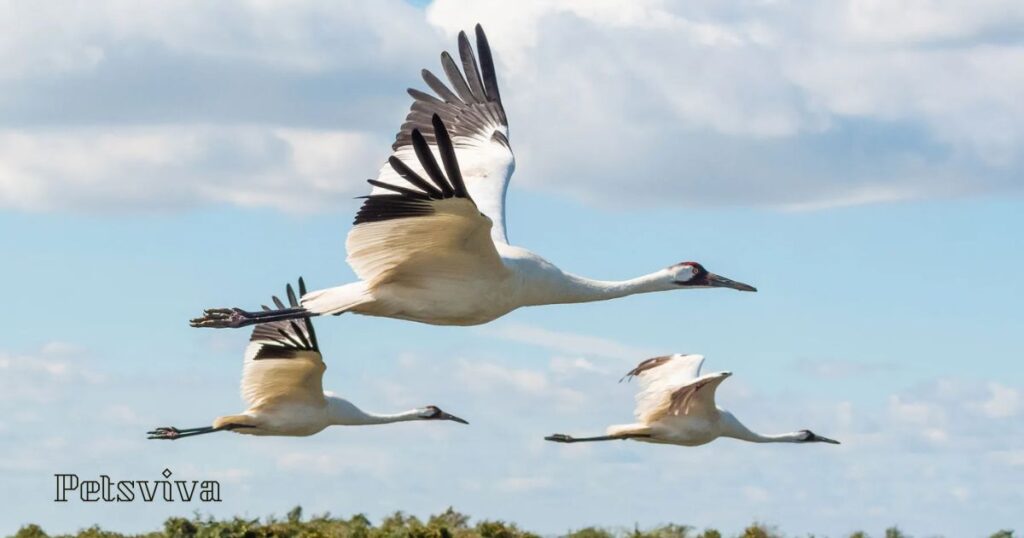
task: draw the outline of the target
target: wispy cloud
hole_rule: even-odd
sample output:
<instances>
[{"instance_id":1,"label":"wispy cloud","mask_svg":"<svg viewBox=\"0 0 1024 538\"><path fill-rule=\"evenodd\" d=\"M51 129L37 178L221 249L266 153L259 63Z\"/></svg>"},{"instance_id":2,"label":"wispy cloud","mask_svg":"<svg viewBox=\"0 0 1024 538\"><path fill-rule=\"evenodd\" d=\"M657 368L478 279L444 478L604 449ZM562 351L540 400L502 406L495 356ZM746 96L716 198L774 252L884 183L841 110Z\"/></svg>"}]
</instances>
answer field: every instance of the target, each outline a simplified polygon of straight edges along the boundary
<instances>
[{"instance_id":1,"label":"wispy cloud","mask_svg":"<svg viewBox=\"0 0 1024 538\"><path fill-rule=\"evenodd\" d=\"M899 365L881 362L833 359L800 359L793 363L794 368L803 374L822 379L843 379L874 374L897 368Z\"/></svg>"},{"instance_id":2,"label":"wispy cloud","mask_svg":"<svg viewBox=\"0 0 1024 538\"><path fill-rule=\"evenodd\" d=\"M529 344L574 356L594 357L609 359L620 359L639 362L639 360L659 354L655 351L636 346L627 345L611 339L589 335L553 330L523 324L504 323L494 326L489 326L479 329L487 334L497 338Z\"/></svg>"},{"instance_id":3,"label":"wispy cloud","mask_svg":"<svg viewBox=\"0 0 1024 538\"><path fill-rule=\"evenodd\" d=\"M1024 405L1024 399L1019 390L994 382L988 383L989 397L978 405L984 414L993 418L1007 418L1016 416Z\"/></svg>"}]
</instances>

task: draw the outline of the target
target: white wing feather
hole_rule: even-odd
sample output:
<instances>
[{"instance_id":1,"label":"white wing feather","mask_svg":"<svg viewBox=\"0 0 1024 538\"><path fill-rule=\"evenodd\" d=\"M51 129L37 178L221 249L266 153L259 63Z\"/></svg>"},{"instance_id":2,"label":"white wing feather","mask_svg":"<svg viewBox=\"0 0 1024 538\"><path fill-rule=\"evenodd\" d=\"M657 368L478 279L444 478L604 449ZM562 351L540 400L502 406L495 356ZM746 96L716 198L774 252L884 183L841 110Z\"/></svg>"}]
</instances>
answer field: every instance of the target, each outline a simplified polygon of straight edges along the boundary
<instances>
[{"instance_id":1,"label":"white wing feather","mask_svg":"<svg viewBox=\"0 0 1024 538\"><path fill-rule=\"evenodd\" d=\"M295 403L313 406L326 405L322 387L322 376L326 368L320 353L314 328L309 317L299 320L283 320L257 325L252 331L249 344L245 351L241 384L241 395L251 410L264 406L282 403ZM288 305L294 308L298 306L298 298L290 284L285 288ZM306 293L305 282L300 277L298 285L300 295ZM285 304L275 296L272 300L278 308L285 308Z\"/></svg>"},{"instance_id":2,"label":"white wing feather","mask_svg":"<svg viewBox=\"0 0 1024 538\"><path fill-rule=\"evenodd\" d=\"M441 57L443 70L449 82L448 86L431 72L423 69L423 79L437 96L413 89L408 90L414 101L392 147L394 155L423 177L424 173L412 148L411 133L417 129L424 133L436 159L439 155L435 139L429 134L431 117L436 114L448 126L467 191L481 213L489 217L493 224L491 231L494 241L507 243L504 203L508 184L515 167L515 159L510 147L508 122L500 97L493 59L488 41L481 27L476 25L476 54L465 33L461 31L458 38L460 63L455 61L446 51ZM392 185L405 186L405 181L385 162L376 180ZM387 190L376 186L370 194L386 194Z\"/></svg>"},{"instance_id":3,"label":"white wing feather","mask_svg":"<svg viewBox=\"0 0 1024 538\"><path fill-rule=\"evenodd\" d=\"M241 387L242 398L251 409L269 405L291 402L308 405L324 405L325 401L322 385L322 376L326 367L319 352L310 350L289 350L277 357L266 350L278 347L268 342L253 341L247 347L244 360Z\"/></svg>"},{"instance_id":4,"label":"white wing feather","mask_svg":"<svg viewBox=\"0 0 1024 538\"><path fill-rule=\"evenodd\" d=\"M411 285L421 279L460 278L491 274L505 269L490 237L490 220L479 213L470 201L463 199L447 199L432 202L434 213L428 216L363 223L352 228L347 239L348 262L356 273L371 289L385 283L397 281Z\"/></svg>"},{"instance_id":5,"label":"white wing feather","mask_svg":"<svg viewBox=\"0 0 1024 538\"><path fill-rule=\"evenodd\" d=\"M642 422L649 422L663 415L673 392L697 379L704 359L703 355L691 355L676 354L669 356L650 359L641 363L627 375L637 377L641 388L636 396L635 416Z\"/></svg>"},{"instance_id":6,"label":"white wing feather","mask_svg":"<svg viewBox=\"0 0 1024 538\"><path fill-rule=\"evenodd\" d=\"M505 199L508 185L515 166L514 156L508 147L493 140L482 140L480 136L467 137L453 136L453 142L467 190L480 212L491 220L491 236L494 241L508 243L505 222ZM404 146L392 153L413 170L422 176L426 176L425 170L418 160L411 146ZM380 170L376 179L384 183L401 186L407 186L407 182L386 162ZM370 194L388 194L388 191L380 187L374 187ZM440 158L437 146L432 144L430 148L436 159ZM507 127L495 125L494 130L507 133Z\"/></svg>"}]
</instances>

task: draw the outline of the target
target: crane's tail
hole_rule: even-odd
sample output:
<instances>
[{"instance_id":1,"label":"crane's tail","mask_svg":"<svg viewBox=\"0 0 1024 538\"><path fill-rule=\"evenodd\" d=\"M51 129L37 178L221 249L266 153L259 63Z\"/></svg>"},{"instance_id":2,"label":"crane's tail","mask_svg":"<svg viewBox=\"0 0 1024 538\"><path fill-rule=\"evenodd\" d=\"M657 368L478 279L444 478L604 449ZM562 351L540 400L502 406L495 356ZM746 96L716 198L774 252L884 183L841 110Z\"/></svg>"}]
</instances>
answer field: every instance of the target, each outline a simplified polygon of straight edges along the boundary
<instances>
[{"instance_id":1,"label":"crane's tail","mask_svg":"<svg viewBox=\"0 0 1024 538\"><path fill-rule=\"evenodd\" d=\"M337 315L350 310L359 305L372 300L371 296L365 282L355 282L346 285L309 292L301 297L301 305L307 311L316 315Z\"/></svg>"}]
</instances>

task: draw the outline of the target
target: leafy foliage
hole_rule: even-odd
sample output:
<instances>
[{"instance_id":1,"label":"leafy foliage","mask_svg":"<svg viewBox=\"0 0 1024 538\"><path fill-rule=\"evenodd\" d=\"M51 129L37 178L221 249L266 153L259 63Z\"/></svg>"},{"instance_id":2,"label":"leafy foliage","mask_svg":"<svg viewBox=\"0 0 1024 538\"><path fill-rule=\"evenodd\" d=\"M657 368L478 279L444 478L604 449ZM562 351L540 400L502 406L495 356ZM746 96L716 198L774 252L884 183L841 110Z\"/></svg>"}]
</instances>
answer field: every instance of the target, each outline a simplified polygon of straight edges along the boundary
<instances>
[{"instance_id":1,"label":"leafy foliage","mask_svg":"<svg viewBox=\"0 0 1024 538\"><path fill-rule=\"evenodd\" d=\"M451 508L439 514L430 516L425 522L414 516L398 512L384 518L375 526L365 515L357 514L348 518L334 517L327 513L304 519L302 508L297 506L280 519L271 516L262 520L236 517L222 520L195 515L191 518L173 517L166 520L161 531L137 535L127 535L102 529L97 526L81 529L76 535L57 535L53 538L540 538L539 535L520 529L517 525L498 520L482 520L471 525L470 517ZM644 530L635 527L629 530L588 527L566 532L563 538L723 538L722 534L713 528L700 531L685 525L669 524ZM759 523L754 523L746 528L737 538L782 538L782 534L772 527ZM20 529L12 538L51 538L42 528L35 524L27 524ZM884 530L884 538L909 538L895 526ZM1014 538L1014 530L999 530L989 538ZM849 534L849 538L869 538L864 531Z\"/></svg>"}]
</instances>

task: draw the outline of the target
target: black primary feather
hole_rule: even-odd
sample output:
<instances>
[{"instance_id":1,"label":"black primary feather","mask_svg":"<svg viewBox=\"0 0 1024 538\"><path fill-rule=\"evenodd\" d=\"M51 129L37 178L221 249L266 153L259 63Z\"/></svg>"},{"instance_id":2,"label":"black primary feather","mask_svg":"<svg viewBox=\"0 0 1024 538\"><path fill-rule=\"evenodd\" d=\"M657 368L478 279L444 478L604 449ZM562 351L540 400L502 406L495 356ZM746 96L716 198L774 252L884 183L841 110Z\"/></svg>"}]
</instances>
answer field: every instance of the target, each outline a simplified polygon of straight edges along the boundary
<instances>
[{"instance_id":1,"label":"black primary feather","mask_svg":"<svg viewBox=\"0 0 1024 538\"><path fill-rule=\"evenodd\" d=\"M309 316L303 320L305 324L312 350L319 351L319 347L312 320ZM298 277L299 298L305 296L307 292L306 286L303 277Z\"/></svg>"},{"instance_id":2,"label":"black primary feather","mask_svg":"<svg viewBox=\"0 0 1024 538\"><path fill-rule=\"evenodd\" d=\"M477 102L468 85L454 60L447 51L442 53L441 57L442 67L454 90L464 102L468 104Z\"/></svg>"},{"instance_id":3,"label":"black primary feather","mask_svg":"<svg viewBox=\"0 0 1024 538\"><path fill-rule=\"evenodd\" d=\"M403 186L393 185L376 180L367 180L372 185L391 192L366 196L363 204L356 215L353 225L429 215L435 212L432 203L436 200L460 198L472 201L465 184L448 130L440 115L433 114L430 123L432 135L436 142L444 169L439 165L424 134L418 129L414 129L411 135L414 152L430 180L425 179L394 155L389 158L389 163L395 172L418 190Z\"/></svg>"},{"instance_id":4,"label":"black primary feather","mask_svg":"<svg viewBox=\"0 0 1024 538\"><path fill-rule=\"evenodd\" d=\"M399 174L404 179L426 193L430 198L437 199L442 199L442 192L426 181L401 160L395 156L391 156L388 161L393 170ZM418 135L418 129L413 133Z\"/></svg>"},{"instance_id":5,"label":"black primary feather","mask_svg":"<svg viewBox=\"0 0 1024 538\"><path fill-rule=\"evenodd\" d=\"M458 37L459 53L467 83L474 97L475 102L481 103L486 101L486 95L482 83L479 70L474 53L465 32L460 32Z\"/></svg>"},{"instance_id":6,"label":"black primary feather","mask_svg":"<svg viewBox=\"0 0 1024 538\"><path fill-rule=\"evenodd\" d=\"M411 88L407 91L414 100L392 146L393 151L412 144L412 132L418 128L428 143L435 143L434 135L429 129L431 116L438 114L448 127L450 137L472 137L484 140L493 140L498 127L508 128L507 118L501 100L491 48L481 26L477 24L475 28L477 46L476 55L464 32L460 34L458 41L462 70L448 52L441 54L442 67L451 87L427 69L421 71L424 82L438 97Z\"/></svg>"},{"instance_id":7,"label":"black primary feather","mask_svg":"<svg viewBox=\"0 0 1024 538\"><path fill-rule=\"evenodd\" d=\"M418 129L413 131L412 136L414 150L420 163L430 178L442 193L442 198L449 198L454 196L454 191L451 185L440 168L421 132ZM445 131L442 123L439 130L435 128L435 140L440 133Z\"/></svg>"},{"instance_id":8,"label":"black primary feather","mask_svg":"<svg viewBox=\"0 0 1024 538\"><path fill-rule=\"evenodd\" d=\"M439 115L434 114L432 118L432 124L434 128L435 136L439 151L454 192L455 196L469 198L469 195L464 182L451 139Z\"/></svg>"},{"instance_id":9,"label":"black primary feather","mask_svg":"<svg viewBox=\"0 0 1024 538\"><path fill-rule=\"evenodd\" d=\"M481 25L477 23L475 30L477 41L477 49L480 59L480 64L486 95L488 101L496 102L500 104L500 94L497 83L496 72L489 43L483 30Z\"/></svg>"},{"instance_id":10,"label":"black primary feather","mask_svg":"<svg viewBox=\"0 0 1024 538\"><path fill-rule=\"evenodd\" d=\"M259 324L253 329L250 339L253 342L264 342L255 355L254 360L262 360L271 358L280 359L287 359L297 357L299 351L309 351L320 352L310 317L306 317L299 320L282 320ZM286 287L286 295L289 305L293 308L301 308L300 300L289 283ZM278 310L287 308L283 301L274 295L271 299ZM299 278L299 291L301 295L305 295L306 289L303 279ZM267 305L262 305L263 311L272 311Z\"/></svg>"}]
</instances>

